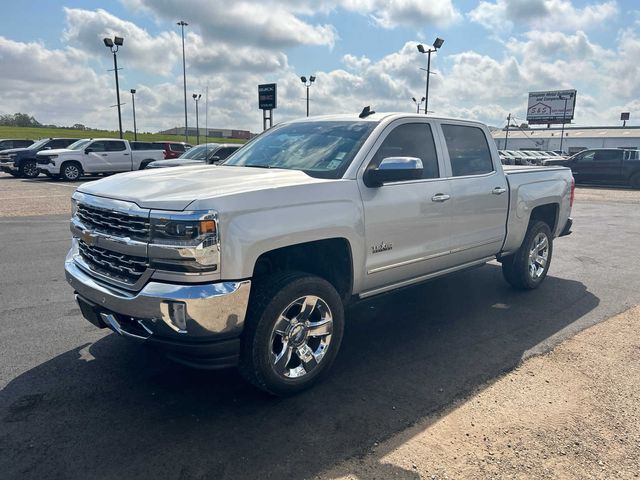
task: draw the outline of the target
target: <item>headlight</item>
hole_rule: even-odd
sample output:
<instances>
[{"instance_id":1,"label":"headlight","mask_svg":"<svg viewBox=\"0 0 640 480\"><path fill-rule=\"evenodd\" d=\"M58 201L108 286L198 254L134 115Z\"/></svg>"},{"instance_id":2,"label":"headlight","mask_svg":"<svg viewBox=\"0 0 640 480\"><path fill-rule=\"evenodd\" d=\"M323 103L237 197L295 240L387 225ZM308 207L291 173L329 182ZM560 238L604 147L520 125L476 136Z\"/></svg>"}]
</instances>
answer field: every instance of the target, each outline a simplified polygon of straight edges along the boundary
<instances>
[{"instance_id":1,"label":"headlight","mask_svg":"<svg viewBox=\"0 0 640 480\"><path fill-rule=\"evenodd\" d=\"M72 197L71 200L71 216L75 218L76 214L78 208L78 204L76 199Z\"/></svg>"},{"instance_id":2,"label":"headlight","mask_svg":"<svg viewBox=\"0 0 640 480\"><path fill-rule=\"evenodd\" d=\"M151 237L149 248L149 254L150 260L155 267L163 269L192 272L203 271L201 270L213 271L217 270L219 262L219 238L217 213L212 211L197 211L176 213L170 212L152 211L150 215Z\"/></svg>"}]
</instances>

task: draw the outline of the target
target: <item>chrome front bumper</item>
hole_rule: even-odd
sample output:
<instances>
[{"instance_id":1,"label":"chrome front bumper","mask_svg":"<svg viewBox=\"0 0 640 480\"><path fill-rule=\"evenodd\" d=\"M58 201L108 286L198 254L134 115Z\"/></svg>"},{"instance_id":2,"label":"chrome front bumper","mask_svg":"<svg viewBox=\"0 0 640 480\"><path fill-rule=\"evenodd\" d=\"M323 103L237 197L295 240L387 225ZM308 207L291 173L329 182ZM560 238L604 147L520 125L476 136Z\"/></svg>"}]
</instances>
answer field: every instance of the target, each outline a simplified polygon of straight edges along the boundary
<instances>
[{"instance_id":1,"label":"chrome front bumper","mask_svg":"<svg viewBox=\"0 0 640 480\"><path fill-rule=\"evenodd\" d=\"M224 341L234 340L239 343L238 338L242 332L248 303L251 284L250 280L204 284L188 284L180 285L156 282L149 282L138 292L120 290L96 281L75 263L73 253L69 253L65 262L65 272L68 283L74 288L83 314L90 322L102 327L109 327L120 335L154 344L170 351L179 352L174 356L188 358L182 362L202 367L201 355L189 355L194 351L201 353L203 347Z\"/></svg>"}]
</instances>

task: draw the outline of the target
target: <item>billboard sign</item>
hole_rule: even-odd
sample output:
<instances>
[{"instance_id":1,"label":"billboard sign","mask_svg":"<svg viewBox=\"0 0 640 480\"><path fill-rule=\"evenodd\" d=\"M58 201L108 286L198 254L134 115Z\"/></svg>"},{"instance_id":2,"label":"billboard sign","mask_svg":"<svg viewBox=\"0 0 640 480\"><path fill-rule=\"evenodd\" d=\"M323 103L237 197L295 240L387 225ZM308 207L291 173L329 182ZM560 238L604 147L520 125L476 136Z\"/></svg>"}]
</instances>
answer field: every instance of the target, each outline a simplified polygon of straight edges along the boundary
<instances>
[{"instance_id":1,"label":"billboard sign","mask_svg":"<svg viewBox=\"0 0 640 480\"><path fill-rule=\"evenodd\" d=\"M274 83L270 84L264 84L258 85L259 109L266 110L271 110L277 108L277 84Z\"/></svg>"},{"instance_id":2,"label":"billboard sign","mask_svg":"<svg viewBox=\"0 0 640 480\"><path fill-rule=\"evenodd\" d=\"M576 90L563 90L559 91L530 92L529 96L527 112L527 122L530 124L548 124L569 123L574 118L574 114L576 97Z\"/></svg>"}]
</instances>

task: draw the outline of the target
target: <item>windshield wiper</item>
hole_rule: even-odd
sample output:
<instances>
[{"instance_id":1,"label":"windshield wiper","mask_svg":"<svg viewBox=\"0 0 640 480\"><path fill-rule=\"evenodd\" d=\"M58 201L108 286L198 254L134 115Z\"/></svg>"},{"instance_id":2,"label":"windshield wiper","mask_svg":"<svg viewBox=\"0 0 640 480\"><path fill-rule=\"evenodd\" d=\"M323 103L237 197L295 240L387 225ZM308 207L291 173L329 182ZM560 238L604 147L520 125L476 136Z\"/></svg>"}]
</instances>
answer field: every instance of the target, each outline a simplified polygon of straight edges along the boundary
<instances>
[{"instance_id":1,"label":"windshield wiper","mask_svg":"<svg viewBox=\"0 0 640 480\"><path fill-rule=\"evenodd\" d=\"M269 165L251 164L244 164L246 165L241 165L245 167L258 168L263 168L267 169L276 168Z\"/></svg>"}]
</instances>

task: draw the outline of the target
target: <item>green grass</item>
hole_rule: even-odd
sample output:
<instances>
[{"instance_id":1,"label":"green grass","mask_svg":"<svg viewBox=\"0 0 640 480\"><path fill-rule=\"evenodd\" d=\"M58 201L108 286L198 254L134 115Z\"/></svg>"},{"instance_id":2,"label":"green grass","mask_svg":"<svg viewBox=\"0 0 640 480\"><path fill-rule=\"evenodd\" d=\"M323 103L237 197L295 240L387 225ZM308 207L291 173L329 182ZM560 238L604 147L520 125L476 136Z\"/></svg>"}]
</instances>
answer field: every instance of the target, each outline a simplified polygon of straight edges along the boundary
<instances>
[{"instance_id":1,"label":"green grass","mask_svg":"<svg viewBox=\"0 0 640 480\"><path fill-rule=\"evenodd\" d=\"M11 127L5 126L0 126L0 139L5 138L24 138L36 140L43 138L118 138L120 134L116 131L88 130L80 130L56 128ZM176 135L169 135L145 133L138 133L138 141L159 141L163 140L172 141L184 141L184 136ZM222 138L205 137L201 134L200 139L201 143L209 142L228 143L245 143L245 140ZM124 132L124 138L128 140L133 140L134 136L133 132ZM190 136L188 143L195 144L196 140L196 136Z\"/></svg>"}]
</instances>

